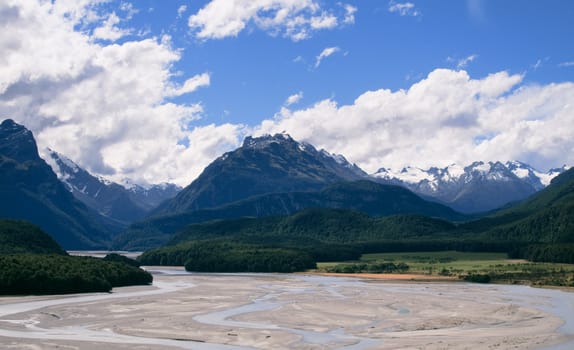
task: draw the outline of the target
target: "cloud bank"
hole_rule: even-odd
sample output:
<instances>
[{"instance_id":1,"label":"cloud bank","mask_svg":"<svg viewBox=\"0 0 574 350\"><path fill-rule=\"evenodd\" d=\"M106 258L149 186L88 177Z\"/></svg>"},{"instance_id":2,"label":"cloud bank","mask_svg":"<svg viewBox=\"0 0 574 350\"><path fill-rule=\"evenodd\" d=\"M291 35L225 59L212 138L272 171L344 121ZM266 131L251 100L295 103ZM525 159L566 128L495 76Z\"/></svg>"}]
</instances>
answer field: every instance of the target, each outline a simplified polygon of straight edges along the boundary
<instances>
[{"instance_id":1,"label":"cloud bank","mask_svg":"<svg viewBox=\"0 0 574 350\"><path fill-rule=\"evenodd\" d=\"M342 154L369 172L375 172L380 166L398 169L410 165L426 168L433 166L446 166L452 163L468 164L477 160L522 160L542 170L568 163L574 164L574 106L574 84L568 83L542 85L528 85L523 83L523 76L499 72L480 79L473 79L464 71L436 69L425 78L411 86L408 90L393 91L385 89L365 92L355 100L353 104L339 106L336 101L329 99L321 101L306 109L292 110L284 106L274 118L262 122L254 133L259 134L286 131L297 139L309 142L328 151Z\"/></svg>"}]
</instances>

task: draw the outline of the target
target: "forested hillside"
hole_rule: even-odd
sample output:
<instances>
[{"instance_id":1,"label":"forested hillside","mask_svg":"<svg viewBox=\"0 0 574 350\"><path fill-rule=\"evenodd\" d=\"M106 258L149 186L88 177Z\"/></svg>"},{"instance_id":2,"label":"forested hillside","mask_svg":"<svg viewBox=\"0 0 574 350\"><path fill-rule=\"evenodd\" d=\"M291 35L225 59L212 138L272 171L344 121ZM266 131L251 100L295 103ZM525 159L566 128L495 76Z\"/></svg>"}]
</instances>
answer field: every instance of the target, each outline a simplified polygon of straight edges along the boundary
<instances>
[{"instance_id":1,"label":"forested hillside","mask_svg":"<svg viewBox=\"0 0 574 350\"><path fill-rule=\"evenodd\" d=\"M556 243L574 242L574 168L556 177L549 186L518 205L504 209L491 216L463 225L464 228L477 232L486 232L491 238L527 242Z\"/></svg>"},{"instance_id":2,"label":"forested hillside","mask_svg":"<svg viewBox=\"0 0 574 350\"><path fill-rule=\"evenodd\" d=\"M231 220L223 220L189 225L172 238L168 246L147 251L138 259L142 264L185 265L195 271L220 271L217 263L207 266L197 262L197 258L215 262L221 254L226 259L234 259L238 264L256 251L266 251L276 249L275 254L269 254L270 264L274 264L276 259L282 259L280 254L292 254L295 250L305 261L309 255L313 262L357 259L364 252L382 249L395 249L409 243L434 246L444 238L456 233L457 228L454 224L438 219L433 219L415 215L402 215L380 218L374 218L360 212L338 209L306 209L289 216L261 218L246 218ZM194 252L208 246L201 257ZM296 266L304 267L309 264L301 264ZM218 252L217 247L222 248L222 253ZM226 255L225 250L234 252ZM208 258L208 252L214 252Z\"/></svg>"}]
</instances>

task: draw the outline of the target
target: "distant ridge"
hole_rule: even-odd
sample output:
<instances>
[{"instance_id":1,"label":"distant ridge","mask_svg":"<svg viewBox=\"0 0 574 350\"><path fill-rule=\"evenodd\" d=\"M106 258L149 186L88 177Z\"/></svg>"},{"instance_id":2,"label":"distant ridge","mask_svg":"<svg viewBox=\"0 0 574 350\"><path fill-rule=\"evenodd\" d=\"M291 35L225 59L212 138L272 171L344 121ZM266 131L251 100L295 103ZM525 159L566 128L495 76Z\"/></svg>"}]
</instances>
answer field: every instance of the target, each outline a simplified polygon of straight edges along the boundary
<instances>
[{"instance_id":1,"label":"distant ridge","mask_svg":"<svg viewBox=\"0 0 574 350\"><path fill-rule=\"evenodd\" d=\"M94 176L67 157L51 149L47 149L48 161L59 178L74 195L78 199L101 214L105 216L123 223L128 224L141 219L150 211L166 200L172 198L182 189L178 186L173 184L152 185L145 187L131 183L123 185L109 181L103 178Z\"/></svg>"}]
</instances>

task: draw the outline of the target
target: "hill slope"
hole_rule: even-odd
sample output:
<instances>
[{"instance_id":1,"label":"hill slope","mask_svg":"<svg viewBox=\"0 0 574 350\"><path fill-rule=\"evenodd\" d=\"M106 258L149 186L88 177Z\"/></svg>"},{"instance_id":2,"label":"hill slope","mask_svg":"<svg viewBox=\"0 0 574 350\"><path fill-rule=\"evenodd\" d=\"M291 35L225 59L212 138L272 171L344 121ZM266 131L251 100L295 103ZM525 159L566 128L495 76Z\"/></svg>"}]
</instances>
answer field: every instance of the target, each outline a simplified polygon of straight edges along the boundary
<instances>
[{"instance_id":1,"label":"hill slope","mask_svg":"<svg viewBox=\"0 0 574 350\"><path fill-rule=\"evenodd\" d=\"M574 243L574 167L553 179L550 185L523 202L515 206L502 210L491 216L466 225L470 230L486 232L493 238L523 242L564 243Z\"/></svg>"},{"instance_id":2,"label":"hill slope","mask_svg":"<svg viewBox=\"0 0 574 350\"><path fill-rule=\"evenodd\" d=\"M53 254L66 255L66 253L51 237L36 226L23 221L0 219L0 255L9 254Z\"/></svg>"},{"instance_id":3,"label":"hill slope","mask_svg":"<svg viewBox=\"0 0 574 350\"><path fill-rule=\"evenodd\" d=\"M217 221L188 225L174 236L168 245L173 245L192 240L201 240L221 238L237 238L255 243L271 245L277 244L283 240L292 241L296 245L303 246L305 240L329 243L341 243L348 244L383 240L408 239L415 237L424 237L456 230L456 226L444 220L434 219L416 215L400 215L376 218L351 210L322 208L320 209L305 209L292 215L257 219L253 218L247 218Z\"/></svg>"},{"instance_id":4,"label":"hill slope","mask_svg":"<svg viewBox=\"0 0 574 350\"><path fill-rule=\"evenodd\" d=\"M288 216L260 218L248 218L214 221L189 225L180 230L165 247L146 252L141 258L144 263L175 264L185 264L190 270L199 269L207 271L229 268L234 261L242 261L242 266L248 269L257 249L287 249L319 261L323 260L330 261L356 259L361 253L370 252L393 251L460 250L508 252L513 257L539 261L574 263L574 168L556 177L548 187L520 204L479 220L458 225L445 221L421 216L403 215L375 218L353 211L338 209L307 209ZM232 258L228 258L217 253L220 248L226 249ZM227 262L223 265L218 263L222 258Z\"/></svg>"}]
</instances>

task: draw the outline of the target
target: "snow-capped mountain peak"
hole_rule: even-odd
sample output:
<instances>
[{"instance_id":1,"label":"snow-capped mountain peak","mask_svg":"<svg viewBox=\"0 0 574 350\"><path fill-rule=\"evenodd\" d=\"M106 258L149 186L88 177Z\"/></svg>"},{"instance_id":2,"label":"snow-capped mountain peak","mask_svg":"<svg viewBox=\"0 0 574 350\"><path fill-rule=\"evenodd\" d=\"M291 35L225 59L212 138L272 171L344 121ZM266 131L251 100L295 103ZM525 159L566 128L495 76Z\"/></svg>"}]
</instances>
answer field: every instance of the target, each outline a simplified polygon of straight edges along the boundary
<instances>
[{"instance_id":1,"label":"snow-capped mountain peak","mask_svg":"<svg viewBox=\"0 0 574 350\"><path fill-rule=\"evenodd\" d=\"M511 201L520 200L541 189L548 185L552 178L564 171L569 167L564 167L544 172L539 171L521 161L493 162L476 161L469 165L464 166L453 164L443 168L434 167L427 169L423 169L415 167L404 167L399 172L391 169L381 168L372 176L380 181L404 186L419 194L452 204L455 209L467 212L490 210Z\"/></svg>"},{"instance_id":2,"label":"snow-capped mountain peak","mask_svg":"<svg viewBox=\"0 0 574 350\"><path fill-rule=\"evenodd\" d=\"M518 161L509 161L505 163L506 167L512 171L517 177L529 182L538 190L539 190L549 185L552 179L570 168L569 166L565 165L559 168L554 168L549 170L545 172L540 171L522 162Z\"/></svg>"}]
</instances>

